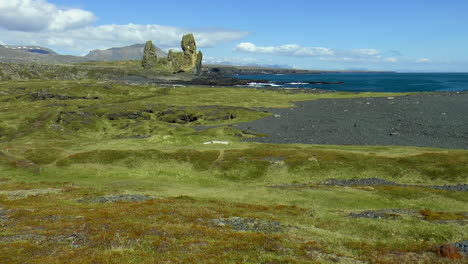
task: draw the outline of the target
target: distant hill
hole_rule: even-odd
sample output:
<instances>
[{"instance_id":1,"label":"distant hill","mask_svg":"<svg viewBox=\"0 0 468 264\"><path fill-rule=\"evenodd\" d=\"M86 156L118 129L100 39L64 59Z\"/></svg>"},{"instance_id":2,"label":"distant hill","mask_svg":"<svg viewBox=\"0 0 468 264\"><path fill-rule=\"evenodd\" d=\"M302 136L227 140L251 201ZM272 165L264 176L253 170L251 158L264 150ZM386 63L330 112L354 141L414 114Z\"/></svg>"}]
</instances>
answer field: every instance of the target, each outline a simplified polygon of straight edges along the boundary
<instances>
[{"instance_id":1,"label":"distant hill","mask_svg":"<svg viewBox=\"0 0 468 264\"><path fill-rule=\"evenodd\" d=\"M133 45L116 48L112 48L104 50L94 50L85 56L84 56L87 60L100 61L113 61L136 60L140 60L143 56L143 52L145 44L135 44ZM167 53L160 49L161 48L156 47L156 50L158 57L167 57Z\"/></svg>"},{"instance_id":2,"label":"distant hill","mask_svg":"<svg viewBox=\"0 0 468 264\"><path fill-rule=\"evenodd\" d=\"M47 48L36 46L15 46L7 45L1 46L0 44L0 61L4 62L27 63L31 62L46 63L67 63L84 62L87 60L84 58L79 56L63 55L58 54L52 50Z\"/></svg>"},{"instance_id":3,"label":"distant hill","mask_svg":"<svg viewBox=\"0 0 468 264\"><path fill-rule=\"evenodd\" d=\"M25 63L29 62L48 63L76 63L90 61L115 61L138 60L142 59L143 55L144 44L135 44L130 46L120 47L116 47L104 50L94 50L85 56L61 55L50 49L44 47L36 46L10 45L0 45L0 61L5 62ZM167 53L166 53L156 46L157 53L159 57L167 57Z\"/></svg>"},{"instance_id":4,"label":"distant hill","mask_svg":"<svg viewBox=\"0 0 468 264\"><path fill-rule=\"evenodd\" d=\"M33 53L40 54L58 55L60 54L58 54L52 50L44 47L38 46L21 46L5 45L3 47L18 51Z\"/></svg>"}]
</instances>

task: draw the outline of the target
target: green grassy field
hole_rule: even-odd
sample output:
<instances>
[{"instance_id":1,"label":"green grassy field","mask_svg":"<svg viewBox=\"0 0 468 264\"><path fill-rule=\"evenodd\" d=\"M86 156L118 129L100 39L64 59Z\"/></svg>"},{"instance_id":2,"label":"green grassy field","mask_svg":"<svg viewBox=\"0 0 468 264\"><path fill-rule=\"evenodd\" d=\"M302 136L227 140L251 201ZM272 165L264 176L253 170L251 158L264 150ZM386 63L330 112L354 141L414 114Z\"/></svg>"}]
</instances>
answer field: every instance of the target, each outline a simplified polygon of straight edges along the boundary
<instances>
[{"instance_id":1,"label":"green grassy field","mask_svg":"<svg viewBox=\"0 0 468 264\"><path fill-rule=\"evenodd\" d=\"M0 263L458 263L467 259L452 260L433 253L433 247L467 239L468 197L465 192L447 191L418 187L384 186L365 186L343 187L319 184L326 179L379 178L411 185L435 185L468 183L468 151L409 147L364 146L279 145L242 142L243 138L262 136L239 130L232 125L265 117L268 113L260 111L259 107L292 107L296 101L330 98L385 96L390 94L352 93L307 94L246 88L168 87L129 85L87 80L79 81L0 81ZM382 218L356 218L347 216L367 210L383 212ZM104 202L111 197L150 197L155 198L115 202ZM203 144L213 140L230 142L226 144Z\"/></svg>"}]
</instances>

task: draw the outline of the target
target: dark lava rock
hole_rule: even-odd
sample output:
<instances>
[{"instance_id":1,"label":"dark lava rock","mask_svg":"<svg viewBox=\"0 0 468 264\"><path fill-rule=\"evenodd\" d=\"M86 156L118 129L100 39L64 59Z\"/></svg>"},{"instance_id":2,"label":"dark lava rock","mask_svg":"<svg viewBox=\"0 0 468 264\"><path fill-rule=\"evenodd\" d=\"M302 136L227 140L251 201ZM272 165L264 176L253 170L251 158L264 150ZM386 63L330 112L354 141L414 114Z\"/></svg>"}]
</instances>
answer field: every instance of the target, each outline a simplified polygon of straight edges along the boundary
<instances>
[{"instance_id":1,"label":"dark lava rock","mask_svg":"<svg viewBox=\"0 0 468 264\"><path fill-rule=\"evenodd\" d=\"M172 109L167 109L163 111L159 114L162 115L169 115L177 113Z\"/></svg>"},{"instance_id":2,"label":"dark lava rock","mask_svg":"<svg viewBox=\"0 0 468 264\"><path fill-rule=\"evenodd\" d=\"M35 93L31 93L30 96L31 100L44 100L48 99L55 98L55 96L56 95L45 92L33 92Z\"/></svg>"},{"instance_id":3,"label":"dark lava rock","mask_svg":"<svg viewBox=\"0 0 468 264\"><path fill-rule=\"evenodd\" d=\"M141 118L148 119L148 117L145 117L142 112L138 111L139 112L124 112L112 113L108 114L108 119L111 120L117 120L121 118L130 119L136 119Z\"/></svg>"},{"instance_id":4,"label":"dark lava rock","mask_svg":"<svg viewBox=\"0 0 468 264\"><path fill-rule=\"evenodd\" d=\"M126 194L124 195L112 195L104 196L88 197L84 197L77 200L78 202L97 203L106 203L125 202L135 202L146 201L151 200L156 198L154 197L142 195L130 194Z\"/></svg>"},{"instance_id":5,"label":"dark lava rock","mask_svg":"<svg viewBox=\"0 0 468 264\"><path fill-rule=\"evenodd\" d=\"M265 233L274 233L283 231L284 227L282 226L280 222L270 220L254 218L232 217L224 218L214 219L213 222L216 226L222 227L227 226L231 228L236 231L264 232Z\"/></svg>"},{"instance_id":6,"label":"dark lava rock","mask_svg":"<svg viewBox=\"0 0 468 264\"><path fill-rule=\"evenodd\" d=\"M465 241L460 241L453 244L454 247L458 249L458 251L466 256L468 256L468 240L463 240Z\"/></svg>"},{"instance_id":7,"label":"dark lava rock","mask_svg":"<svg viewBox=\"0 0 468 264\"><path fill-rule=\"evenodd\" d=\"M348 217L355 218L365 218L384 219L391 219L393 220L401 218L402 215L407 215L418 216L419 214L417 210L407 209L384 209L380 210L370 210L359 212L354 212L349 214Z\"/></svg>"},{"instance_id":8,"label":"dark lava rock","mask_svg":"<svg viewBox=\"0 0 468 264\"><path fill-rule=\"evenodd\" d=\"M358 185L362 186L383 185L400 185L394 182L382 179L376 178L366 178L364 179L347 179L343 180L335 179L329 179L321 183L325 185L345 186L349 186Z\"/></svg>"},{"instance_id":9,"label":"dark lava rock","mask_svg":"<svg viewBox=\"0 0 468 264\"><path fill-rule=\"evenodd\" d=\"M375 211L362 211L364 212L352 213L348 216L350 217L355 218L374 218L381 219L386 218L384 213Z\"/></svg>"},{"instance_id":10,"label":"dark lava rock","mask_svg":"<svg viewBox=\"0 0 468 264\"><path fill-rule=\"evenodd\" d=\"M183 114L179 116L178 115L178 119L184 122L184 123L188 123L196 121L200 118L199 117L192 114Z\"/></svg>"},{"instance_id":11,"label":"dark lava rock","mask_svg":"<svg viewBox=\"0 0 468 264\"><path fill-rule=\"evenodd\" d=\"M56 119L56 123L58 124L62 124L69 125L74 121L80 121L81 125L87 125L91 124L95 122L94 119L96 116L96 114L89 112L81 111L77 112L73 111L61 111L58 115Z\"/></svg>"},{"instance_id":12,"label":"dark lava rock","mask_svg":"<svg viewBox=\"0 0 468 264\"><path fill-rule=\"evenodd\" d=\"M441 190L450 191L461 191L465 192L468 191L468 184L444 185L419 185L401 184L394 182L382 179L376 178L366 178L362 179L328 179L320 184L326 185L343 186L389 186L412 187L417 187L437 189Z\"/></svg>"},{"instance_id":13,"label":"dark lava rock","mask_svg":"<svg viewBox=\"0 0 468 264\"><path fill-rule=\"evenodd\" d=\"M459 184L455 185L443 185L437 186L439 185L424 186L420 185L420 187L426 187L436 189L451 191L460 191L467 192L468 190L468 184Z\"/></svg>"},{"instance_id":14,"label":"dark lava rock","mask_svg":"<svg viewBox=\"0 0 468 264\"><path fill-rule=\"evenodd\" d=\"M98 100L101 98L96 96L95 97L79 96L75 96L61 95L53 94L46 91L42 91L40 92L35 92L30 94L30 99L34 101L39 100L55 99L60 100L73 100L77 99L94 100Z\"/></svg>"},{"instance_id":15,"label":"dark lava rock","mask_svg":"<svg viewBox=\"0 0 468 264\"><path fill-rule=\"evenodd\" d=\"M157 118L161 121L170 123L185 124L191 123L194 122L203 117L202 115L198 115L190 112L183 108L170 108L172 109L167 109L161 112L157 115Z\"/></svg>"}]
</instances>

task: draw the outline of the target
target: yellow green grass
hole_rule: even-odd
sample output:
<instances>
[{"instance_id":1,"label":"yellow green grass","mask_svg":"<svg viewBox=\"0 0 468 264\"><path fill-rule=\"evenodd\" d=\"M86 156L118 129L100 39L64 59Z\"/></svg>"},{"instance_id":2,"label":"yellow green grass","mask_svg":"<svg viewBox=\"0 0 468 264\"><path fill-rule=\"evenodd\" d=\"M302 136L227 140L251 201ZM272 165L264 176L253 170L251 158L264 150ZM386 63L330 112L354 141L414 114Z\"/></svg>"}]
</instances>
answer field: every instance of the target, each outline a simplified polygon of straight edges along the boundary
<instances>
[{"instance_id":1,"label":"yellow green grass","mask_svg":"<svg viewBox=\"0 0 468 264\"><path fill-rule=\"evenodd\" d=\"M466 193L418 187L383 186L353 187L326 186L318 184L326 179L379 178L407 184L449 184L468 183L468 151L410 147L364 146L279 145L242 142L242 138L260 136L237 130L233 125L267 116L259 107L293 107L296 101L333 98L373 96L399 96L395 94L364 94L342 93L313 94L243 88L130 86L107 82L83 81L47 81L34 80L0 82L0 249L1 263L398 263L452 263L447 259L441 258L430 251L435 246L467 239L466 217L468 200ZM280 223L281 231L258 230L238 231L229 226L218 226L216 220L234 218ZM147 195L156 198L148 201L105 203L80 202L81 198L104 196L114 194L132 194ZM349 213L385 209L405 209L416 213L397 215L389 219L349 218ZM40 91L55 97L37 101L31 94ZM189 115L198 119L185 123L178 118ZM212 140L229 141L228 145L203 143ZM204 130L197 130L196 126L209 126ZM75 97L65 101L64 96Z\"/></svg>"}]
</instances>

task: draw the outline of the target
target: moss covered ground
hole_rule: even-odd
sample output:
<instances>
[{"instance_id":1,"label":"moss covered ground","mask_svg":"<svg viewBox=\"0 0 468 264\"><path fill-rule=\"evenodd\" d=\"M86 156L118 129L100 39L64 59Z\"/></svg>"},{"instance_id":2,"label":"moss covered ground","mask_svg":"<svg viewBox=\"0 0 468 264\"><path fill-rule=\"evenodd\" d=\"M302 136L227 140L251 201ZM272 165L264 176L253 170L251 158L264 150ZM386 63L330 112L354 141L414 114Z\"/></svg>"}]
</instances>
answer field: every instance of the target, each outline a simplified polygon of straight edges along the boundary
<instances>
[{"instance_id":1,"label":"moss covered ground","mask_svg":"<svg viewBox=\"0 0 468 264\"><path fill-rule=\"evenodd\" d=\"M126 85L88 80L76 81L29 81L0 81L0 263L451 263L464 261L442 258L433 252L433 247L467 239L468 197L465 192L403 186L331 186L319 184L327 179L379 178L404 184L422 185L464 184L468 177L468 151L409 147L365 146L280 145L243 142L243 138L262 136L236 129L235 124L268 116L260 107L292 107L295 101L343 97L390 96L386 94L327 93L323 94L297 93L247 88L187 87L169 87ZM366 218L348 217L352 212L398 209L384 218ZM111 195L132 195L149 198L106 202ZM203 144L212 141L221 141L229 144Z\"/></svg>"}]
</instances>

